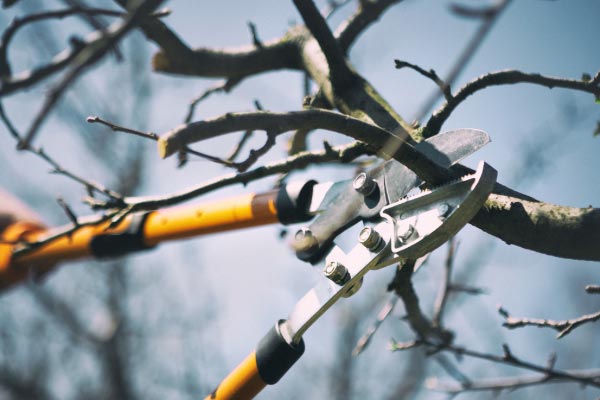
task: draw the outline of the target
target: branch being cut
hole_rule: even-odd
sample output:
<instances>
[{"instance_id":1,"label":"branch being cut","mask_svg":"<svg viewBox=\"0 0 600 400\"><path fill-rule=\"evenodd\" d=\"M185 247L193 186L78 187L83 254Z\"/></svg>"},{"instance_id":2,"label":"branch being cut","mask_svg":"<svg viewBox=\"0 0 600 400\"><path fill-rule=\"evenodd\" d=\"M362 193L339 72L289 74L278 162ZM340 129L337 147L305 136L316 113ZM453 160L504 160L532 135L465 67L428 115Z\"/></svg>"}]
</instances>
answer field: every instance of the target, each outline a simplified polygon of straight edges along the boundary
<instances>
[{"instance_id":1,"label":"branch being cut","mask_svg":"<svg viewBox=\"0 0 600 400\"><path fill-rule=\"evenodd\" d=\"M494 190L480 211L472 221L473 225L509 243L546 254L567 258L593 260L600 260L600 228L600 208L578 208L548 204L534 199L497 183ZM286 113L253 112L245 113L230 113L214 119L183 125L161 136L159 140L159 153L163 158L175 153L183 146L189 143L214 137L231 132L250 130L263 130L278 133L296 129L325 129L343 134L368 143L373 152L383 152L385 156L394 158L410 168L427 183L439 184L473 171L456 165L451 172L433 163L413 146L385 129L348 116L325 110L305 110ZM388 152L390 148L400 147L395 153Z\"/></svg>"}]
</instances>

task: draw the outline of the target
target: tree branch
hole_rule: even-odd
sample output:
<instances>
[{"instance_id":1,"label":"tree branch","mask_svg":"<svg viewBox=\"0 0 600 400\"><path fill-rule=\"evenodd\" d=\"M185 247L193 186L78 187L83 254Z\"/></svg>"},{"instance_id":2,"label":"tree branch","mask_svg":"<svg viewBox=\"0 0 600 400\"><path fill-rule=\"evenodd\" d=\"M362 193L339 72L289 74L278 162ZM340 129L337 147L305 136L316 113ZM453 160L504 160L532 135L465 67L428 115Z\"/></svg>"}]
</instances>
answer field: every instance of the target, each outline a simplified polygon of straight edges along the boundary
<instances>
[{"instance_id":1,"label":"tree branch","mask_svg":"<svg viewBox=\"0 0 600 400\"><path fill-rule=\"evenodd\" d=\"M127 14L123 21L115 23L109 27L104 31L97 31L90 35L87 42L81 43L82 48L70 67L59 83L52 88L48 93L41 109L34 118L33 121L25 134L21 145L25 148L31 143L38 131L41 125L69 86L77 79L84 70L97 62L127 33L134 28L141 18L146 15L160 5L165 0L140 0L137 6L134 10Z\"/></svg>"},{"instance_id":2,"label":"tree branch","mask_svg":"<svg viewBox=\"0 0 600 400\"><path fill-rule=\"evenodd\" d=\"M433 353L441 351L445 351L450 352L459 356L465 356L490 361L496 363L510 365L519 368L540 372L550 380L558 380L569 381L579 383L585 386L592 386L600 389L600 382L594 374L590 376L577 374L577 371L571 371L555 369L553 365L540 365L525 361L518 358L513 355L507 345L503 345L504 354L500 355L490 354L471 350L464 347L449 344L444 346L440 346L420 340L407 344L397 344L393 341L390 347L392 351L399 351L404 350L418 346L424 346Z\"/></svg>"},{"instance_id":3,"label":"tree branch","mask_svg":"<svg viewBox=\"0 0 600 400\"><path fill-rule=\"evenodd\" d=\"M600 311L592 314L588 314L574 319L558 321L545 319L533 318L521 318L511 317L507 311L501 307L497 310L505 319L503 326L510 329L514 329L529 326L534 326L542 328L550 328L558 331L557 340L567 335L578 327L584 324L600 320Z\"/></svg>"},{"instance_id":4,"label":"tree branch","mask_svg":"<svg viewBox=\"0 0 600 400\"><path fill-rule=\"evenodd\" d=\"M452 394L457 394L465 392L482 391L500 392L504 390L512 392L514 390L526 387L551 383L559 383L570 382L571 380L567 378L549 376L545 375L524 376L506 377L483 379L472 381L467 385L463 385L459 383L442 382L435 378L428 379L425 386L430 390ZM600 379L600 370L566 370L565 372L572 376L579 378L596 380Z\"/></svg>"},{"instance_id":5,"label":"tree branch","mask_svg":"<svg viewBox=\"0 0 600 400\"><path fill-rule=\"evenodd\" d=\"M387 290L393 290L396 295L403 301L407 315L407 319L411 328L416 334L419 340L432 341L441 344L446 344L451 342L453 338L453 334L432 323L421 311L418 298L412 284L411 279L415 263L415 260L406 260L403 265L399 266L396 271L395 277L389 285Z\"/></svg>"},{"instance_id":6,"label":"tree branch","mask_svg":"<svg viewBox=\"0 0 600 400\"><path fill-rule=\"evenodd\" d=\"M578 80L550 77L539 74L530 74L515 70L504 70L483 75L476 79L471 81L465 85L448 101L433 114L424 127L423 134L424 137L429 137L438 133L442 126L457 106L470 96L478 91L494 86L506 85L524 83L529 83L544 86L551 89L555 87L570 89L590 93L598 97L600 96L600 72L591 80Z\"/></svg>"},{"instance_id":7,"label":"tree branch","mask_svg":"<svg viewBox=\"0 0 600 400\"><path fill-rule=\"evenodd\" d=\"M322 151L302 152L279 162L270 163L252 170L236 174L231 174L216 178L207 182L180 192L168 195L139 197L128 197L123 201L135 211L142 210L152 210L176 204L224 187L240 183L245 185L249 182L270 176L304 168L310 165L316 165L329 162L348 163L363 155L372 154L372 150L365 144L361 142L354 142L347 145L335 147L328 147Z\"/></svg>"},{"instance_id":8,"label":"tree branch","mask_svg":"<svg viewBox=\"0 0 600 400\"><path fill-rule=\"evenodd\" d=\"M391 6L399 3L404 0L380 0L376 1L361 1L358 9L355 14L341 24L336 30L335 35L344 53L347 53L357 39L370 25L378 20L384 12L388 10Z\"/></svg>"},{"instance_id":9,"label":"tree branch","mask_svg":"<svg viewBox=\"0 0 600 400\"><path fill-rule=\"evenodd\" d=\"M164 134L159 138L158 147L160 156L164 158L176 153L181 147L191 143L216 137L230 132L253 130L264 130L277 135L288 131L300 129L325 129L343 134L370 144L373 151L385 152L381 156L395 158L410 168L423 178L429 182L439 181L441 176L447 180L452 176L444 169L436 165L400 137L379 127L345 115L325 110L312 109L283 113L276 113L260 111L240 113L228 113L218 118L190 123L186 125L182 125ZM392 148L397 148L396 153L385 153L387 149L380 144L394 141Z\"/></svg>"}]
</instances>

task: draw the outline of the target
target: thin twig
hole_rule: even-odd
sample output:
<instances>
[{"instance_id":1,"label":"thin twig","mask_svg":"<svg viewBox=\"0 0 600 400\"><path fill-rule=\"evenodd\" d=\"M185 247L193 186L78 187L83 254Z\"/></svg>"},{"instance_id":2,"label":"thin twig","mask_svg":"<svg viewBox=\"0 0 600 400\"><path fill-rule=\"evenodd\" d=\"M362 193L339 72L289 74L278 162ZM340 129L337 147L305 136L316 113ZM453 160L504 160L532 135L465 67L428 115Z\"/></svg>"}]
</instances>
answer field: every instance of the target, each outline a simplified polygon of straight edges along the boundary
<instances>
[{"instance_id":1,"label":"thin twig","mask_svg":"<svg viewBox=\"0 0 600 400\"><path fill-rule=\"evenodd\" d=\"M459 356L465 356L490 361L496 363L510 365L519 368L526 369L542 373L550 380L562 380L575 382L600 388L600 381L594 376L591 377L578 375L574 372L556 369L552 366L544 365L540 365L528 362L514 356L507 345L503 345L503 355L498 355L480 352L468 349L464 347L449 344L441 346L422 340L413 341L408 344L397 343L392 340L389 348L393 351L400 351L421 346L426 348L431 353L436 353L441 351L450 352Z\"/></svg>"},{"instance_id":2,"label":"thin twig","mask_svg":"<svg viewBox=\"0 0 600 400\"><path fill-rule=\"evenodd\" d=\"M512 0L500 0L488 8L487 14L480 14L479 17L483 17L483 21L475 33L462 52L455 61L449 73L444 79L445 84L449 87L453 86L458 77L473 57L493 27L495 23ZM439 93L436 92L429 97L421 107L415 119L420 122L434 106L439 98Z\"/></svg>"},{"instance_id":3,"label":"thin twig","mask_svg":"<svg viewBox=\"0 0 600 400\"><path fill-rule=\"evenodd\" d=\"M82 43L83 47L69 69L58 83L49 90L40 111L36 114L30 126L24 136L20 149L28 147L38 133L39 129L54 107L70 85L81 75L83 71L98 61L127 33L137 24L140 18L158 6L163 0L146 0L124 18L124 20L113 24L106 30L102 32L95 32L90 35L87 42Z\"/></svg>"},{"instance_id":4,"label":"thin twig","mask_svg":"<svg viewBox=\"0 0 600 400\"><path fill-rule=\"evenodd\" d=\"M121 194L109 189L98 183L84 178L71 172L64 168L49 155L41 147L37 148L32 146L29 146L24 149L30 152L41 158L52 167L51 173L59 174L69 178L74 181L84 186L88 192L95 191L108 197L111 200L106 204L110 204L111 208L120 205L123 198ZM0 101L0 118L3 122L12 136L13 136L19 145L23 142L22 137L10 120L4 110L2 103Z\"/></svg>"},{"instance_id":5,"label":"thin twig","mask_svg":"<svg viewBox=\"0 0 600 400\"><path fill-rule=\"evenodd\" d=\"M600 285L587 285L585 288L586 292L592 294L600 294Z\"/></svg>"},{"instance_id":6,"label":"thin twig","mask_svg":"<svg viewBox=\"0 0 600 400\"><path fill-rule=\"evenodd\" d=\"M307 166L332 162L343 163L348 163L360 156L373 154L369 146L362 142L354 142L350 144L312 152L303 152L282 161L267 164L246 172L222 176L180 192L162 196L130 197L125 199L126 204L133 206L134 210L151 210L180 203L221 188L235 184L246 184L252 181L265 177L300 169L306 168Z\"/></svg>"},{"instance_id":7,"label":"thin twig","mask_svg":"<svg viewBox=\"0 0 600 400\"><path fill-rule=\"evenodd\" d=\"M247 24L250 31L252 38L253 45L257 48L262 49L264 46L258 35L257 29L255 24L249 20Z\"/></svg>"},{"instance_id":8,"label":"thin twig","mask_svg":"<svg viewBox=\"0 0 600 400\"><path fill-rule=\"evenodd\" d=\"M57 197L57 202L59 205L63 210L71 222L74 226L78 227L79 225L78 219L76 215L69 205L65 202L65 200L59 197L58 199Z\"/></svg>"},{"instance_id":9,"label":"thin twig","mask_svg":"<svg viewBox=\"0 0 600 400\"><path fill-rule=\"evenodd\" d=\"M155 141L159 141L159 137L156 133L150 132L145 132L121 126L105 120L97 116L90 116L85 120L89 123L99 123L108 127L112 130L116 132L122 132L131 134ZM196 151L186 146L184 150L187 153L192 154L210 161L230 167L234 166L230 161L220 159L220 158Z\"/></svg>"},{"instance_id":10,"label":"thin twig","mask_svg":"<svg viewBox=\"0 0 600 400\"><path fill-rule=\"evenodd\" d=\"M440 381L436 378L431 378L426 381L426 387L430 390L453 394L475 391L484 391L499 392L504 390L511 391L526 387L544 384L554 383L569 382L568 378L549 377L548 375L542 374L543 375L526 376L504 377L484 379L480 379L476 381L470 381L468 385L463 385L459 383L453 383ZM594 380L600 379L600 370L596 369L594 370L564 370L570 375L582 378Z\"/></svg>"},{"instance_id":11,"label":"thin twig","mask_svg":"<svg viewBox=\"0 0 600 400\"><path fill-rule=\"evenodd\" d=\"M435 326L441 326L444 312L450 292L452 273L455 255L458 247L458 243L455 237L452 237L448 243L448 248L446 258L444 265L444 274L442 282L442 286L434 303L434 311L432 319L432 324Z\"/></svg>"},{"instance_id":12,"label":"thin twig","mask_svg":"<svg viewBox=\"0 0 600 400\"><path fill-rule=\"evenodd\" d=\"M373 336L381 325L385 320L389 316L393 310L398 300L398 296L394 295L388 299L378 313L376 319L371 326L370 326L362 337L358 341L352 352L353 355L356 356L363 352L369 344Z\"/></svg>"},{"instance_id":13,"label":"thin twig","mask_svg":"<svg viewBox=\"0 0 600 400\"><path fill-rule=\"evenodd\" d=\"M528 83L543 86L551 89L556 87L570 89L590 93L600 97L600 70L592 80L579 80L545 76L540 74L534 73L530 74L515 70L503 70L505 71L492 72L481 76L465 84L458 92L454 94L453 98L435 111L424 127L423 136L429 137L439 132L440 128L456 107L473 94L479 91L493 86L497 86L513 84Z\"/></svg>"},{"instance_id":14,"label":"thin twig","mask_svg":"<svg viewBox=\"0 0 600 400\"><path fill-rule=\"evenodd\" d=\"M557 340L565 336L578 327L586 323L595 322L600 320L600 311L592 314L588 314L574 319L558 321L545 319L531 318L519 318L511 317L507 311L503 308L499 307L498 311L504 318L503 326L510 329L514 329L529 326L534 326L542 328L550 328L558 331Z\"/></svg>"},{"instance_id":15,"label":"thin twig","mask_svg":"<svg viewBox=\"0 0 600 400\"><path fill-rule=\"evenodd\" d=\"M439 77L436 72L431 68L428 72L419 66L408 62L395 59L395 65L396 69L401 69L406 67L412 69L431 80L439 87L442 92L447 101L452 100L452 96L450 86Z\"/></svg>"},{"instance_id":16,"label":"thin twig","mask_svg":"<svg viewBox=\"0 0 600 400\"><path fill-rule=\"evenodd\" d=\"M227 93L232 90L235 86L241 82L242 78L230 78L214 86L207 89L200 95L191 101L188 111L183 123L190 123L192 120L197 106L201 102L213 94L222 92Z\"/></svg>"}]
</instances>

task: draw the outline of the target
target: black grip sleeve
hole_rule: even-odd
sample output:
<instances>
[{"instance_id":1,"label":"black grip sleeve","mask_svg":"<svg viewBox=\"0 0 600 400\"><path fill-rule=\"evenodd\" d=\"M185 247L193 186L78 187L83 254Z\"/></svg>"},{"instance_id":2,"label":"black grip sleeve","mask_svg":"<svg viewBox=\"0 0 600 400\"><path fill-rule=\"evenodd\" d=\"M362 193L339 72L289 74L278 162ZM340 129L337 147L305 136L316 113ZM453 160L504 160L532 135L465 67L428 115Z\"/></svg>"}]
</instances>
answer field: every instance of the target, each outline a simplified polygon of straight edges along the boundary
<instances>
[{"instance_id":1,"label":"black grip sleeve","mask_svg":"<svg viewBox=\"0 0 600 400\"><path fill-rule=\"evenodd\" d=\"M307 212L312 198L314 185L318 182L312 180L304 182L300 185L295 184L287 185L282 185L279 189L276 199L276 207L279 221L285 225L307 221L313 217Z\"/></svg>"},{"instance_id":2,"label":"black grip sleeve","mask_svg":"<svg viewBox=\"0 0 600 400\"><path fill-rule=\"evenodd\" d=\"M274 384L278 382L298 359L301 357L305 350L304 341L302 340L296 345L288 344L281 334L280 329L280 325L286 321L281 320L262 338L256 350L256 358L258 371L263 381L268 384Z\"/></svg>"},{"instance_id":3,"label":"black grip sleeve","mask_svg":"<svg viewBox=\"0 0 600 400\"><path fill-rule=\"evenodd\" d=\"M129 226L125 231L118 233L110 233L98 235L92 238L90 245L90 252L97 258L117 257L134 252L150 249L156 246L149 246L144 243L143 231L145 222L150 212L139 213L133 214Z\"/></svg>"}]
</instances>

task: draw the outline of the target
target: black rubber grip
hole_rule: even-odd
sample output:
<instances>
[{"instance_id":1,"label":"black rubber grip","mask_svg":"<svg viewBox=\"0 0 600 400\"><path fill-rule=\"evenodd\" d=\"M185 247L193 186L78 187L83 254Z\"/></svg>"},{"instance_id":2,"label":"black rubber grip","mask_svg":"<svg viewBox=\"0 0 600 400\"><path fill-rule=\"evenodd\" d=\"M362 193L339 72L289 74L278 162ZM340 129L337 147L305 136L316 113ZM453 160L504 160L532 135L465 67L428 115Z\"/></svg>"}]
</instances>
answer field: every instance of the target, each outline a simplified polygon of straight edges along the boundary
<instances>
[{"instance_id":1,"label":"black rubber grip","mask_svg":"<svg viewBox=\"0 0 600 400\"><path fill-rule=\"evenodd\" d=\"M258 371L261 377L264 382L271 385L277 383L291 367L302 355L305 349L304 342L302 339L297 345L288 344L280 332L280 325L286 321L280 320L261 340L256 350L256 359Z\"/></svg>"},{"instance_id":2,"label":"black rubber grip","mask_svg":"<svg viewBox=\"0 0 600 400\"><path fill-rule=\"evenodd\" d=\"M275 204L279 221L285 225L311 220L312 216L307 213L312 199L313 187L317 182L312 180L305 183L300 187L293 185L282 185L278 191Z\"/></svg>"},{"instance_id":3,"label":"black rubber grip","mask_svg":"<svg viewBox=\"0 0 600 400\"><path fill-rule=\"evenodd\" d=\"M144 241L143 231L145 222L150 212L139 213L133 214L129 226L125 231L119 233L96 235L90 242L90 250L93 256L99 258L116 257L131 253L150 249L156 247L146 245Z\"/></svg>"}]
</instances>

